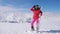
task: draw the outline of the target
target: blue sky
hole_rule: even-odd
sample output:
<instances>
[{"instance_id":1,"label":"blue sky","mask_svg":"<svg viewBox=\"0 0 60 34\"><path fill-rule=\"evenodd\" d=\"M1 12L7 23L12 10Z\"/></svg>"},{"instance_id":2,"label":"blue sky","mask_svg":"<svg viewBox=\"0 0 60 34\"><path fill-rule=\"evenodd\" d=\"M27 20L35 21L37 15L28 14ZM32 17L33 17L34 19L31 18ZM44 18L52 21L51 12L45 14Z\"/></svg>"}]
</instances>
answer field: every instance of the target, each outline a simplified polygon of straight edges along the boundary
<instances>
[{"instance_id":1,"label":"blue sky","mask_svg":"<svg viewBox=\"0 0 60 34\"><path fill-rule=\"evenodd\" d=\"M60 13L60 9L59 11L60 7L60 0L0 0L0 6L5 6L9 5L14 7L17 8L26 8L27 10L25 11L29 12L30 10L29 9L34 5L39 4L37 5L41 6L43 12L50 12L57 13L55 12Z\"/></svg>"}]
</instances>

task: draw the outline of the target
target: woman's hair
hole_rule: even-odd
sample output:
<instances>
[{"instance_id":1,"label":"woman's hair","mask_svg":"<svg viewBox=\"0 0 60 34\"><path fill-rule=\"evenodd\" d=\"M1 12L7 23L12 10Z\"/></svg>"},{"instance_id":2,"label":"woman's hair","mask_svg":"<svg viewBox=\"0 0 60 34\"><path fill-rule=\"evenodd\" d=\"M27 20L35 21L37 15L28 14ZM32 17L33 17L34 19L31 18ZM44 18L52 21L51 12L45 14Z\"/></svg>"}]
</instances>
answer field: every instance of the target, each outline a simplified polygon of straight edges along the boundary
<instances>
[{"instance_id":1,"label":"woman's hair","mask_svg":"<svg viewBox=\"0 0 60 34\"><path fill-rule=\"evenodd\" d=\"M40 9L39 5L35 5L33 6L34 10L40 10ZM37 8L34 7L38 6L37 7Z\"/></svg>"}]
</instances>

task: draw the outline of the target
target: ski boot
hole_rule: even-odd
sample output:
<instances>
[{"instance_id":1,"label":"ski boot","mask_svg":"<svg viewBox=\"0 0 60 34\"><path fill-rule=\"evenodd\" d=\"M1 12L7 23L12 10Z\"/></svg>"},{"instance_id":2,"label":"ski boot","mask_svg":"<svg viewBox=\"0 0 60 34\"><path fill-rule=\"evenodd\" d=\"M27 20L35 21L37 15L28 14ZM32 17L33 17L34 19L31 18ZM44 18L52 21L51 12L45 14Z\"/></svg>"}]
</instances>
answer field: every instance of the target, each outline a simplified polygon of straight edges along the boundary
<instances>
[{"instance_id":1,"label":"ski boot","mask_svg":"<svg viewBox=\"0 0 60 34\"><path fill-rule=\"evenodd\" d=\"M34 27L32 26L31 25L31 30L34 31Z\"/></svg>"}]
</instances>

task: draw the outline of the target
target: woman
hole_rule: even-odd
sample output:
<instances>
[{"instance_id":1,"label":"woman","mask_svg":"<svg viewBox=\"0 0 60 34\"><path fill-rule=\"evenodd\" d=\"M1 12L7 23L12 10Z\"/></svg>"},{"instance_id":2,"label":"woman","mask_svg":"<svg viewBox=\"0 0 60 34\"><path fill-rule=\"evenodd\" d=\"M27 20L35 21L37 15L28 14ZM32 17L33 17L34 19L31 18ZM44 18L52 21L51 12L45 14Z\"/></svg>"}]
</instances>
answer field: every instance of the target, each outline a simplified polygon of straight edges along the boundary
<instances>
[{"instance_id":1,"label":"woman","mask_svg":"<svg viewBox=\"0 0 60 34\"><path fill-rule=\"evenodd\" d=\"M42 15L42 11L41 11L39 6L37 5L35 5L30 9L33 13L33 18L31 24L31 29L34 30L34 24L36 20L36 27L38 30L38 27L39 17L43 16Z\"/></svg>"}]
</instances>

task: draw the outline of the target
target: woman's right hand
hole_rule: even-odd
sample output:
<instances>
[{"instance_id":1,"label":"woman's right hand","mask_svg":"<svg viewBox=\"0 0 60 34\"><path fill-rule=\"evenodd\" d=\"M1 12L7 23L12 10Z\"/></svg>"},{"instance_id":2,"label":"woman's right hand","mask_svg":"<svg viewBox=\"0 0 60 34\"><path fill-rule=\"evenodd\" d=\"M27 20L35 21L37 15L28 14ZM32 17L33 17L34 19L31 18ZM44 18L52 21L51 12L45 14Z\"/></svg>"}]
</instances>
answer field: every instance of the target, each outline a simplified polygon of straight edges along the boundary
<instances>
[{"instance_id":1,"label":"woman's right hand","mask_svg":"<svg viewBox=\"0 0 60 34\"><path fill-rule=\"evenodd\" d=\"M34 11L34 8L33 9Z\"/></svg>"}]
</instances>

